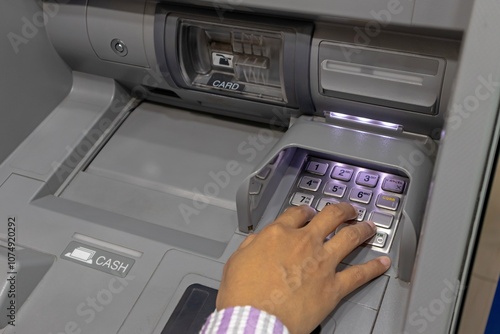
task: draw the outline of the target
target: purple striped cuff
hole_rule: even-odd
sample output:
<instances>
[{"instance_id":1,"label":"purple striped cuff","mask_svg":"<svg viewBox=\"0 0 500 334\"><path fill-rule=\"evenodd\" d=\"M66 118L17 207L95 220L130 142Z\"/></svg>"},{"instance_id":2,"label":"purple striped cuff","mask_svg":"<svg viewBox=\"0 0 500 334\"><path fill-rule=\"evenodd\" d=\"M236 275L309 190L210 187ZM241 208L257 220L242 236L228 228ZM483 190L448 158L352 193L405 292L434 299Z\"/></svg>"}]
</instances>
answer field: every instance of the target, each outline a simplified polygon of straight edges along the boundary
<instances>
[{"instance_id":1,"label":"purple striped cuff","mask_svg":"<svg viewBox=\"0 0 500 334\"><path fill-rule=\"evenodd\" d=\"M214 311L208 318L200 332L202 334L289 334L288 329L274 316L250 306L244 306L225 309L218 311Z\"/></svg>"}]
</instances>

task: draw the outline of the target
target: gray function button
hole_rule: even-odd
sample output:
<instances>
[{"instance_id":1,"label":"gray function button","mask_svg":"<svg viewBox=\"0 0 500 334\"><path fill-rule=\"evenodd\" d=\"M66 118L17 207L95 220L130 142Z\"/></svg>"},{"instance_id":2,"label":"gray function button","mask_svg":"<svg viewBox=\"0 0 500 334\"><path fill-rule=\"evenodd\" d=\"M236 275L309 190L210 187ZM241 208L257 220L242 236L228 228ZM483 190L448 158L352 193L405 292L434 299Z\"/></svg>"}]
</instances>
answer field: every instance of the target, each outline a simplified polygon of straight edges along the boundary
<instances>
[{"instance_id":1,"label":"gray function button","mask_svg":"<svg viewBox=\"0 0 500 334\"><path fill-rule=\"evenodd\" d=\"M271 171L271 168L269 167L265 167L255 176L258 178L264 180L268 177Z\"/></svg>"},{"instance_id":2,"label":"gray function button","mask_svg":"<svg viewBox=\"0 0 500 334\"><path fill-rule=\"evenodd\" d=\"M328 163L324 163L316 161L310 161L305 169L309 172L314 174L323 175L327 172L329 166Z\"/></svg>"},{"instance_id":3,"label":"gray function button","mask_svg":"<svg viewBox=\"0 0 500 334\"><path fill-rule=\"evenodd\" d=\"M258 195L260 192L262 188L262 184L258 182L254 179L252 179L249 188L249 194L252 195Z\"/></svg>"},{"instance_id":4,"label":"gray function button","mask_svg":"<svg viewBox=\"0 0 500 334\"><path fill-rule=\"evenodd\" d=\"M360 172L357 177L356 179L356 183L360 185L368 186L373 188L377 185L379 178L380 177L376 174L364 172Z\"/></svg>"},{"instance_id":5,"label":"gray function button","mask_svg":"<svg viewBox=\"0 0 500 334\"><path fill-rule=\"evenodd\" d=\"M396 193L402 193L404 190L406 182L402 180L391 177L386 177L382 185L382 189L388 191Z\"/></svg>"},{"instance_id":6,"label":"gray function button","mask_svg":"<svg viewBox=\"0 0 500 334\"><path fill-rule=\"evenodd\" d=\"M372 221L378 226L385 228L390 228L392 224L394 216L377 212L372 212L370 216L369 220Z\"/></svg>"},{"instance_id":7,"label":"gray function button","mask_svg":"<svg viewBox=\"0 0 500 334\"><path fill-rule=\"evenodd\" d=\"M307 176L304 176L299 183L299 188L312 191L317 191L321 183L321 179Z\"/></svg>"},{"instance_id":8,"label":"gray function button","mask_svg":"<svg viewBox=\"0 0 500 334\"><path fill-rule=\"evenodd\" d=\"M274 165L278 159L279 155L279 154L275 156L274 156L270 162L267 164L271 165Z\"/></svg>"},{"instance_id":9,"label":"gray function button","mask_svg":"<svg viewBox=\"0 0 500 334\"><path fill-rule=\"evenodd\" d=\"M347 187L343 184L334 182L329 182L326 186L324 190L324 194L340 198L344 196Z\"/></svg>"},{"instance_id":10,"label":"gray function button","mask_svg":"<svg viewBox=\"0 0 500 334\"><path fill-rule=\"evenodd\" d=\"M376 202L376 206L386 209L395 211L398 207L400 198L391 195L383 194L379 194Z\"/></svg>"},{"instance_id":11,"label":"gray function button","mask_svg":"<svg viewBox=\"0 0 500 334\"><path fill-rule=\"evenodd\" d=\"M314 201L314 196L312 195L299 192L296 192L292 197L290 203L293 205L298 206L303 205L307 205L311 206L313 199Z\"/></svg>"},{"instance_id":12,"label":"gray function button","mask_svg":"<svg viewBox=\"0 0 500 334\"><path fill-rule=\"evenodd\" d=\"M369 245L382 248L384 247L388 236L386 233L382 232L377 232L373 237L366 242Z\"/></svg>"},{"instance_id":13,"label":"gray function button","mask_svg":"<svg viewBox=\"0 0 500 334\"><path fill-rule=\"evenodd\" d=\"M349 181L351 178L353 174L353 169L348 168L340 166L335 166L331 176L333 178L345 181Z\"/></svg>"},{"instance_id":14,"label":"gray function button","mask_svg":"<svg viewBox=\"0 0 500 334\"><path fill-rule=\"evenodd\" d=\"M363 189L357 188L353 188L350 193L349 199L352 201L367 204L369 203L372 197L372 191L370 190Z\"/></svg>"},{"instance_id":15,"label":"gray function button","mask_svg":"<svg viewBox=\"0 0 500 334\"><path fill-rule=\"evenodd\" d=\"M318 212L319 211L322 211L326 206L334 204L338 204L339 202L330 198L322 198L318 203L316 208Z\"/></svg>"}]
</instances>

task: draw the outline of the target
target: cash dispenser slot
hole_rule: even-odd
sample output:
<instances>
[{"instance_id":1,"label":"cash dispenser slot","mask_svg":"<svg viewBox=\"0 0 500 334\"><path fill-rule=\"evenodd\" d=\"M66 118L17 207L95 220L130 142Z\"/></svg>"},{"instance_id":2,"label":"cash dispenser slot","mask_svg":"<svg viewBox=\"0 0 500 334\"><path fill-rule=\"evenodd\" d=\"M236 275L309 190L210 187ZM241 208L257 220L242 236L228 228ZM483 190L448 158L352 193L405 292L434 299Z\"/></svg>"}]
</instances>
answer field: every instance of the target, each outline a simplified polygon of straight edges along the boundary
<instances>
[{"instance_id":1,"label":"cash dispenser slot","mask_svg":"<svg viewBox=\"0 0 500 334\"><path fill-rule=\"evenodd\" d=\"M183 249L199 252L203 250L207 256L220 256L237 229L236 198L237 187L281 137L283 132L262 129L252 124L244 124L199 113L147 103L143 103L133 111L99 152L75 177L61 192L61 197L96 208L108 211L144 222L144 229L151 223L170 242Z\"/></svg>"}]
</instances>

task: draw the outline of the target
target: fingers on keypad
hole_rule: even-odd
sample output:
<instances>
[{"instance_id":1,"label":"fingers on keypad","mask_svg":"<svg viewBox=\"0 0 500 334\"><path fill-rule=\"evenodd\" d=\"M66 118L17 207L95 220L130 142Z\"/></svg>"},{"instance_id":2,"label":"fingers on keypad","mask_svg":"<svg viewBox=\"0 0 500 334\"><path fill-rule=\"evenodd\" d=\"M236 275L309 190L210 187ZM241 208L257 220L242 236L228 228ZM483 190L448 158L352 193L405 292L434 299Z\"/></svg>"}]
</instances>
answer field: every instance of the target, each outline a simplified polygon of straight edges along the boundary
<instances>
[{"instance_id":1,"label":"fingers on keypad","mask_svg":"<svg viewBox=\"0 0 500 334\"><path fill-rule=\"evenodd\" d=\"M377 227L377 233L365 243L378 251L388 253L395 231L401 215L404 197L408 186L408 178L388 173L325 159L310 157L297 179L288 196L289 201L285 207L307 205L320 212L327 206L345 202L350 203L356 210L357 216L353 222L360 222L366 220L373 221Z\"/></svg>"}]
</instances>

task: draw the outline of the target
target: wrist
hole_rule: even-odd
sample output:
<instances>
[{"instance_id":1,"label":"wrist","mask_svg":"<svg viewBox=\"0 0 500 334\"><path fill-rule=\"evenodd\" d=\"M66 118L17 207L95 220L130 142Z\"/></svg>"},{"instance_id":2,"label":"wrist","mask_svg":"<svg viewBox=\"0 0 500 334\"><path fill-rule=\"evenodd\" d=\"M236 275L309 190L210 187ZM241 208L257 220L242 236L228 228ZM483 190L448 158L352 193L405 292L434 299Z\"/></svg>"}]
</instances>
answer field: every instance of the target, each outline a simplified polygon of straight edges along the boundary
<instances>
[{"instance_id":1,"label":"wrist","mask_svg":"<svg viewBox=\"0 0 500 334\"><path fill-rule=\"evenodd\" d=\"M250 306L237 306L223 309L214 312L207 320L201 332L202 334L219 333L238 333L250 330L255 333L282 334L289 334L288 330L280 320L275 316L266 312Z\"/></svg>"}]
</instances>

